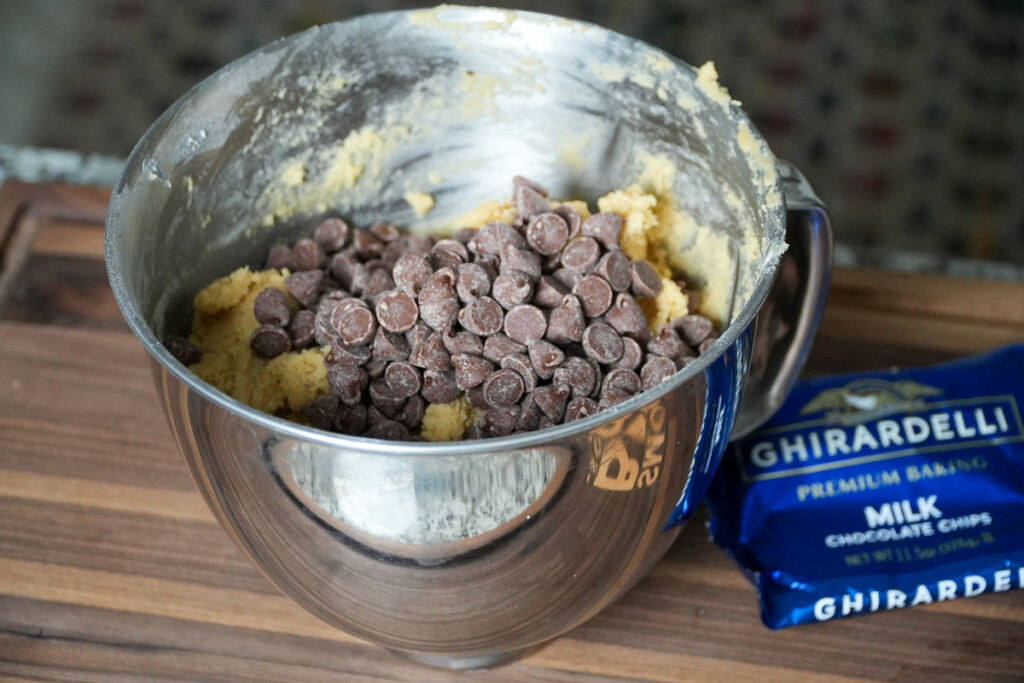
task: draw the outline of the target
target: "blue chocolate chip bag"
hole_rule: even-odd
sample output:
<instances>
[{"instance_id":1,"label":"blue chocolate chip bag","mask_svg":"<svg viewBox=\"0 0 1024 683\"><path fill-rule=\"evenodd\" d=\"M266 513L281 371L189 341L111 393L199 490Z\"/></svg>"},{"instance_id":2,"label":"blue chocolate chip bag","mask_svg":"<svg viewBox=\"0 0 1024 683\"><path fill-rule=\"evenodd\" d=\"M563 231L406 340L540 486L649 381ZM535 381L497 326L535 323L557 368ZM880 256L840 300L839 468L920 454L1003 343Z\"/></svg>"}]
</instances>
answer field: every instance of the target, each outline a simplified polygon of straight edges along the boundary
<instances>
[{"instance_id":1,"label":"blue chocolate chip bag","mask_svg":"<svg viewBox=\"0 0 1024 683\"><path fill-rule=\"evenodd\" d=\"M930 368L879 371L817 378L799 383L775 417L755 433L731 445L708 492L712 538L741 566L758 588L764 622L772 629L1024 587L1024 426L1020 408L1024 401L1024 345L1017 345Z\"/></svg>"}]
</instances>

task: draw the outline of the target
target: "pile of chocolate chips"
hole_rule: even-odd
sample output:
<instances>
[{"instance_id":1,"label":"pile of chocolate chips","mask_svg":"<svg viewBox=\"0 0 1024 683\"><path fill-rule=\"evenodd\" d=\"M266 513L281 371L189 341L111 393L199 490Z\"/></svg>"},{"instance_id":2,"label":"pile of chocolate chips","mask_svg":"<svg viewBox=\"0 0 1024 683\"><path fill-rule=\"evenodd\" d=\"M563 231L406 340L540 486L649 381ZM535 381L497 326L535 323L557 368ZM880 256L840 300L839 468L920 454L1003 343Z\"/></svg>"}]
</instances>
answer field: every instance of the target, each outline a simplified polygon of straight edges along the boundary
<instances>
[{"instance_id":1,"label":"pile of chocolate chips","mask_svg":"<svg viewBox=\"0 0 1024 683\"><path fill-rule=\"evenodd\" d=\"M585 221L571 205L550 206L545 188L517 175L513 182L517 220L461 230L450 240L404 233L391 223L377 223L368 230L352 230L341 218L327 218L316 226L312 237L271 248L265 267L291 270L284 283L303 308L291 315L285 296L273 287L259 293L253 310L261 326L251 334L252 351L266 359L314 345L332 347L326 360L331 393L306 405L302 411L313 427L392 441L416 438L428 404L452 402L465 392L469 404L484 414L468 431L465 438L483 438L539 429L591 415L659 384L708 348L716 340L711 320L693 313L698 295L688 290L692 312L652 333L636 297L656 297L663 283L649 262L629 260L618 244L623 219L613 212L596 213ZM174 343L183 362L197 359L196 349L182 348L180 337Z\"/></svg>"}]
</instances>

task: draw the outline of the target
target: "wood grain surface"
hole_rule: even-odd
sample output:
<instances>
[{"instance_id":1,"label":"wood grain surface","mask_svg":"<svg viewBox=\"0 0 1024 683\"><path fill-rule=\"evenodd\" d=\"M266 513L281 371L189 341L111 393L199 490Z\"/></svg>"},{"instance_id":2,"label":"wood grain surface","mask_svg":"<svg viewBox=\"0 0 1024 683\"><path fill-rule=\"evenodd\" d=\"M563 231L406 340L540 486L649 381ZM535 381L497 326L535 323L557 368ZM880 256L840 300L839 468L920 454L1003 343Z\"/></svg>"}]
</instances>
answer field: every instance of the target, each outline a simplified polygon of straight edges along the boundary
<instances>
[{"instance_id":1,"label":"wood grain surface","mask_svg":"<svg viewBox=\"0 0 1024 683\"><path fill-rule=\"evenodd\" d=\"M196 493L158 407L143 351L121 319L107 285L102 260L102 217L109 190L8 182L0 192L0 681L455 681L469 677L418 667L321 623L277 592L231 543ZM888 680L1024 680L1024 590L772 632L761 624L754 589L707 537L704 515L697 517L647 578L606 612L514 665L471 677L480 681ZM862 270L839 270L807 369L809 374L935 362L1024 339L1024 285Z\"/></svg>"}]
</instances>

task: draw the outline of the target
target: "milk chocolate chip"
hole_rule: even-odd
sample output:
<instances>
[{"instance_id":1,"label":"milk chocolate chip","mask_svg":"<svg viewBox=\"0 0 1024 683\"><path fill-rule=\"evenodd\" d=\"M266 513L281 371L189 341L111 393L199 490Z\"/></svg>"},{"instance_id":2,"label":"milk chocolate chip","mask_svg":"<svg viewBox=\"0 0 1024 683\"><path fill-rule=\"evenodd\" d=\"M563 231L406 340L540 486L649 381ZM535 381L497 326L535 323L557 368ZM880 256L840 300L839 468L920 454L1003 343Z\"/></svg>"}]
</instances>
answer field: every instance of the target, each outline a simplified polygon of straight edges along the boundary
<instances>
[{"instance_id":1,"label":"milk chocolate chip","mask_svg":"<svg viewBox=\"0 0 1024 683\"><path fill-rule=\"evenodd\" d=\"M291 350L291 341L286 331L279 326L263 324L254 330L250 337L250 346L256 355L268 359L272 359Z\"/></svg>"},{"instance_id":2,"label":"milk chocolate chip","mask_svg":"<svg viewBox=\"0 0 1024 683\"><path fill-rule=\"evenodd\" d=\"M200 361L203 355L200 348L183 337L176 335L167 335L163 341L165 348L181 363L186 366L191 365Z\"/></svg>"},{"instance_id":3,"label":"milk chocolate chip","mask_svg":"<svg viewBox=\"0 0 1024 683\"><path fill-rule=\"evenodd\" d=\"M400 290L394 290L384 295L376 307L376 313L379 324L385 329L391 332L405 332L411 329L418 319L419 309L416 302L410 294Z\"/></svg>"}]
</instances>

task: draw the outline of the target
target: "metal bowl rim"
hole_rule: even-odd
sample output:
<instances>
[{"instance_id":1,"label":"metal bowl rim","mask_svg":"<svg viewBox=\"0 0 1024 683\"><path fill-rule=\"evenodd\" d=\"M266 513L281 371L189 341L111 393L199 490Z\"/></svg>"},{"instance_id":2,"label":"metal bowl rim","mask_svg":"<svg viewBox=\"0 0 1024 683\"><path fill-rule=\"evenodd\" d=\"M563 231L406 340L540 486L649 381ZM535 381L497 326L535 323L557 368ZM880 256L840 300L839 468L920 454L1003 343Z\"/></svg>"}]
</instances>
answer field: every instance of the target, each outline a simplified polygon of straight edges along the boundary
<instances>
[{"instance_id":1,"label":"metal bowl rim","mask_svg":"<svg viewBox=\"0 0 1024 683\"><path fill-rule=\"evenodd\" d=\"M714 351L706 353L654 389L647 390L618 405L585 418L538 431L471 441L445 442L395 442L326 432L267 414L231 397L200 378L175 359L157 338L128 293L118 257L123 237L122 207L129 169L135 166L145 149L165 123L171 121L186 102L259 55L278 50L323 27L318 26L276 40L241 57L218 70L194 86L157 118L135 146L122 168L114 188L105 223L105 259L109 280L118 305L131 330L161 367L189 388L219 407L253 422L272 432L325 446L377 454L426 456L461 455L542 447L600 427L655 402L701 373L721 356L751 324L771 288L778 265L771 254L765 253L757 283L736 317L716 342ZM642 41L627 37L595 24L540 13L515 10L517 21L524 19L541 23L570 21L572 25L630 40L652 51L663 54L678 68L696 73L696 68ZM357 32L362 24L403 17L422 10L402 10L367 14L327 25ZM735 105L730 105L730 114L749 126L756 142L767 147L766 142L744 111ZM460 16L476 16L481 19L506 10L486 7L460 7ZM770 214L779 224L777 229L784 230L784 208ZM777 178L774 189L782 195L781 179Z\"/></svg>"}]
</instances>

